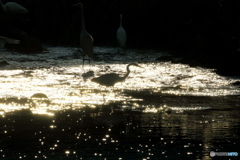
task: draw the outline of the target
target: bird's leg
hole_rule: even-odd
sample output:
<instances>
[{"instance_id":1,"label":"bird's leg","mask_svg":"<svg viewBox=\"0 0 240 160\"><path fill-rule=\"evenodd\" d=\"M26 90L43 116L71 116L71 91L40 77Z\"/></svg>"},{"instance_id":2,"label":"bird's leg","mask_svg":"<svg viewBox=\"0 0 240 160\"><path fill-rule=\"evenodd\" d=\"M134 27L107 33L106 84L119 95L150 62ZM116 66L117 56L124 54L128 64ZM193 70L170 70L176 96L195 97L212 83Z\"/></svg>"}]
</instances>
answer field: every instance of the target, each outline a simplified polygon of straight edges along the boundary
<instances>
[{"instance_id":1,"label":"bird's leg","mask_svg":"<svg viewBox=\"0 0 240 160\"><path fill-rule=\"evenodd\" d=\"M84 55L85 57L84 53L80 52L82 56L83 64L83 68L84 66L84 62L85 60Z\"/></svg>"},{"instance_id":2,"label":"bird's leg","mask_svg":"<svg viewBox=\"0 0 240 160\"><path fill-rule=\"evenodd\" d=\"M87 60L89 61L89 65L90 64L90 60L92 59L88 58L84 58L88 56L84 55L81 55L83 56L83 64L84 66L84 61Z\"/></svg>"},{"instance_id":3,"label":"bird's leg","mask_svg":"<svg viewBox=\"0 0 240 160\"><path fill-rule=\"evenodd\" d=\"M84 68L84 63L85 59L83 59L83 66Z\"/></svg>"}]
</instances>

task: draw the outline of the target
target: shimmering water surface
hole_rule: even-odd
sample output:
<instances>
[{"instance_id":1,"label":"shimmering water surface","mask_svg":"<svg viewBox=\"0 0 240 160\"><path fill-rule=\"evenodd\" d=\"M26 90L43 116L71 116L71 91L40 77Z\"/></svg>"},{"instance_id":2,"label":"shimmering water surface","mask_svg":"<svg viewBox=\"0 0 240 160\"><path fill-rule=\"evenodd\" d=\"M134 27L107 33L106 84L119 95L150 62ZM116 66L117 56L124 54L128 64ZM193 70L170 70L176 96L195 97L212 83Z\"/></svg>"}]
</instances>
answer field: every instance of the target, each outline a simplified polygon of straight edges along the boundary
<instances>
[{"instance_id":1,"label":"shimmering water surface","mask_svg":"<svg viewBox=\"0 0 240 160\"><path fill-rule=\"evenodd\" d=\"M1 50L1 59L6 61L10 64L0 66L0 132L1 136L0 143L0 157L7 159L123 159L168 159L213 159L209 156L210 151L221 152L240 152L240 142L240 88L231 84L240 79L235 77L225 77L217 75L214 70L197 67L190 67L184 64L173 64L169 62L159 62L154 59L167 54L152 50L127 50L127 54L118 54L116 48L106 47L94 47L98 58L89 64L86 60L83 68L81 57L77 48L67 47L47 47L48 51L38 54L30 54L26 55L5 50ZM105 87L91 81L91 78L113 72L125 76L127 63L137 63L144 68L130 66L131 73L123 83L117 83L114 87ZM239 157L223 157L229 159L240 158Z\"/></svg>"}]
</instances>

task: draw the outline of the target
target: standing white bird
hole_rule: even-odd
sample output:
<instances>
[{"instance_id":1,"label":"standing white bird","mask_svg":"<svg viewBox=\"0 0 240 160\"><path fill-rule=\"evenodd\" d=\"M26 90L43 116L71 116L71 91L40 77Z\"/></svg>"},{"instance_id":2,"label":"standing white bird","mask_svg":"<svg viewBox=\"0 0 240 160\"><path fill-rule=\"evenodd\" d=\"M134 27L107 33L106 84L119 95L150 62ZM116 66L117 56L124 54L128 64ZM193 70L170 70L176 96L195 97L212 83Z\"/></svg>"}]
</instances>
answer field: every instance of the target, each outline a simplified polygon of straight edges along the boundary
<instances>
[{"instance_id":1,"label":"standing white bird","mask_svg":"<svg viewBox=\"0 0 240 160\"><path fill-rule=\"evenodd\" d=\"M119 44L119 46L123 48L124 50L124 52L125 54L126 42L127 37L125 29L122 27L122 14L120 14L120 25L117 31L116 38L117 36L117 40ZM118 54L119 52L119 47L118 49Z\"/></svg>"},{"instance_id":2,"label":"standing white bird","mask_svg":"<svg viewBox=\"0 0 240 160\"><path fill-rule=\"evenodd\" d=\"M126 69L127 71L126 75L122 77L121 78L118 74L114 73L113 73L102 75L101 76L96 78L92 78L91 81L97 83L101 85L108 86L114 86L115 84L116 83L124 81L128 76L130 74L130 70L129 67L132 66L136 66L142 68L142 67L135 63L130 63L132 64L127 65Z\"/></svg>"},{"instance_id":3,"label":"standing white bird","mask_svg":"<svg viewBox=\"0 0 240 160\"><path fill-rule=\"evenodd\" d=\"M82 49L84 53L88 58L89 56L89 59L83 59L83 63L84 65L84 60L89 60L89 64L90 62L90 58L94 58L93 48L93 44L94 40L92 36L86 31L85 25L84 14L83 5L82 3L78 3L74 5L71 6L75 6L80 7L81 11L81 27L80 42L80 46Z\"/></svg>"},{"instance_id":4,"label":"standing white bird","mask_svg":"<svg viewBox=\"0 0 240 160\"><path fill-rule=\"evenodd\" d=\"M20 5L14 2L8 2L4 5L2 4L2 0L0 0L0 4L5 12L8 13L8 12L19 13L28 13L28 10Z\"/></svg>"},{"instance_id":5,"label":"standing white bird","mask_svg":"<svg viewBox=\"0 0 240 160\"><path fill-rule=\"evenodd\" d=\"M5 43L16 44L20 44L20 40L13 39L6 37L4 37L0 36L0 48L3 48L5 44Z\"/></svg>"}]
</instances>

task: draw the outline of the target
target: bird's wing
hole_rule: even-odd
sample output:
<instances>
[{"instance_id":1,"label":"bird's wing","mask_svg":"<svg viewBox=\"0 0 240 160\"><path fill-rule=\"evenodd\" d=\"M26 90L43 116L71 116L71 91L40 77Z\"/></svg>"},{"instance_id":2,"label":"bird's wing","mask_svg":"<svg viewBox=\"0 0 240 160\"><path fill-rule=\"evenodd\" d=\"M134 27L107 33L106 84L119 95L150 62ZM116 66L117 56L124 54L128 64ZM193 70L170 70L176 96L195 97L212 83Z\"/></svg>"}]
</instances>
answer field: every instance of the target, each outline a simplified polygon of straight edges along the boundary
<instances>
[{"instance_id":1,"label":"bird's wing","mask_svg":"<svg viewBox=\"0 0 240 160\"><path fill-rule=\"evenodd\" d=\"M6 37L4 37L0 36L0 48L4 48L2 47L6 44L4 43L16 44L20 44L20 40L13 39Z\"/></svg>"},{"instance_id":2,"label":"bird's wing","mask_svg":"<svg viewBox=\"0 0 240 160\"><path fill-rule=\"evenodd\" d=\"M119 27L117 31L117 35L119 35L119 37L124 38L126 38L126 32L124 28L123 27Z\"/></svg>"},{"instance_id":3,"label":"bird's wing","mask_svg":"<svg viewBox=\"0 0 240 160\"><path fill-rule=\"evenodd\" d=\"M112 78L118 78L120 76L118 74L114 73L107 73L109 74L105 74L99 77Z\"/></svg>"},{"instance_id":4,"label":"bird's wing","mask_svg":"<svg viewBox=\"0 0 240 160\"><path fill-rule=\"evenodd\" d=\"M81 33L80 40L80 45L83 51L88 57L93 58L93 40L92 36L88 33Z\"/></svg>"},{"instance_id":5,"label":"bird's wing","mask_svg":"<svg viewBox=\"0 0 240 160\"><path fill-rule=\"evenodd\" d=\"M6 7L9 13L10 10L10 12L19 13L28 13L28 10L20 5L14 2L9 2L5 4Z\"/></svg>"},{"instance_id":6,"label":"bird's wing","mask_svg":"<svg viewBox=\"0 0 240 160\"><path fill-rule=\"evenodd\" d=\"M13 44L20 44L20 40L13 39L5 37L7 38L3 39L8 43Z\"/></svg>"},{"instance_id":7,"label":"bird's wing","mask_svg":"<svg viewBox=\"0 0 240 160\"><path fill-rule=\"evenodd\" d=\"M0 40L1 39L8 43L15 44L19 44L20 42L20 40L10 38L6 37L4 37L0 36Z\"/></svg>"},{"instance_id":8,"label":"bird's wing","mask_svg":"<svg viewBox=\"0 0 240 160\"><path fill-rule=\"evenodd\" d=\"M125 47L125 45L127 37L126 33L124 29L125 28L120 27L119 29L118 27L117 34L117 38L118 42L121 47Z\"/></svg>"},{"instance_id":9,"label":"bird's wing","mask_svg":"<svg viewBox=\"0 0 240 160\"><path fill-rule=\"evenodd\" d=\"M112 86L116 83L120 81L121 81L121 77L119 77L119 75L115 73L111 73L109 74L101 75L100 77L94 78L91 80L94 82L101 84L101 85Z\"/></svg>"}]
</instances>

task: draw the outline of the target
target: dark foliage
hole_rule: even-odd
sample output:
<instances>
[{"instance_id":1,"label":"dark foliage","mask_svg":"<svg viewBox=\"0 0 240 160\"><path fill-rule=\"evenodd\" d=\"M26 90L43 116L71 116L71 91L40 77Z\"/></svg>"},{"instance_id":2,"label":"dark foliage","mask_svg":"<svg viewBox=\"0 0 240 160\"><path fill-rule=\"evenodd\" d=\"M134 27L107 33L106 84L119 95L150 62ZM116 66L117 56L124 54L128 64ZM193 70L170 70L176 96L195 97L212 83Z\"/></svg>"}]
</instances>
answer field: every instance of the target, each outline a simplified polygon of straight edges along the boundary
<instances>
[{"instance_id":1,"label":"dark foliage","mask_svg":"<svg viewBox=\"0 0 240 160\"><path fill-rule=\"evenodd\" d=\"M238 0L150 0L80 0L10 0L20 4L30 10L28 15L7 14L0 8L0 35L5 36L10 36L13 38L19 38L24 33L40 40L44 43L49 43L57 45L78 45L81 27L80 8L70 6L79 2L83 3L87 31L94 37L95 45L105 45L114 46L117 44L116 37L116 31L119 25L119 14L123 13L123 25L128 35L127 44L128 47L151 47L179 51L180 55L190 60L195 60L212 67L220 66L226 54L230 54L239 47L240 31L240 1ZM3 4L9 1L3 0Z\"/></svg>"}]
</instances>

